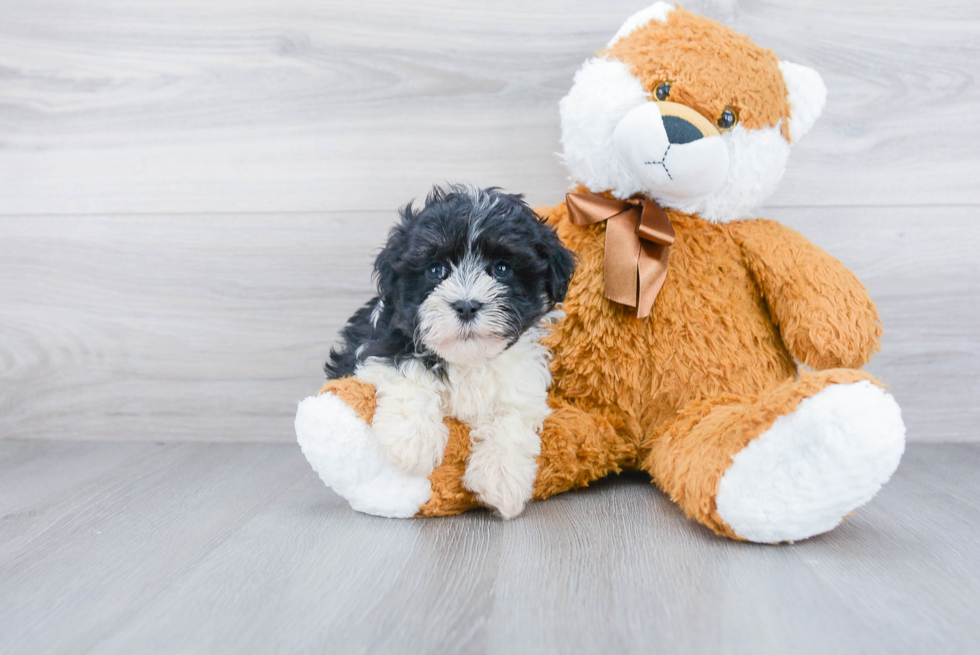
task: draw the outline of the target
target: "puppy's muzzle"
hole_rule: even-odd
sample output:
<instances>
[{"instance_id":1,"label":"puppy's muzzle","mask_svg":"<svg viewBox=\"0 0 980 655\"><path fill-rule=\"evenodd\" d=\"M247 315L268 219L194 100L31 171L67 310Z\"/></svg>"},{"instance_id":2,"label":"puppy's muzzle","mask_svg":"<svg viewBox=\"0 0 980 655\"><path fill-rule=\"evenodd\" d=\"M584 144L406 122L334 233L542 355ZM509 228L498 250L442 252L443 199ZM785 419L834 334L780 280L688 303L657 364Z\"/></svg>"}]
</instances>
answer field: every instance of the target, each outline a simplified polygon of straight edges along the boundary
<instances>
[{"instance_id":1,"label":"puppy's muzzle","mask_svg":"<svg viewBox=\"0 0 980 655\"><path fill-rule=\"evenodd\" d=\"M483 303L473 300L461 300L455 302L451 305L462 323L467 323L472 321L483 306Z\"/></svg>"}]
</instances>

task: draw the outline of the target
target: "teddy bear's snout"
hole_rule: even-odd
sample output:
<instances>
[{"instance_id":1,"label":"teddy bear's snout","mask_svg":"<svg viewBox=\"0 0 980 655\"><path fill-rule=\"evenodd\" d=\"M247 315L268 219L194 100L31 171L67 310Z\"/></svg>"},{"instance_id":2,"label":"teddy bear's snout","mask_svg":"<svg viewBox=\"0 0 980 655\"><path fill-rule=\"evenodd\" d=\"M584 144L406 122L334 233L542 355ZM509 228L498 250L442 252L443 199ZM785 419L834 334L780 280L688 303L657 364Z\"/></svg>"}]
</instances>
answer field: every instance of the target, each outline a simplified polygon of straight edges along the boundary
<instances>
[{"instance_id":1,"label":"teddy bear's snout","mask_svg":"<svg viewBox=\"0 0 980 655\"><path fill-rule=\"evenodd\" d=\"M630 110L618 123L613 134L614 145L621 161L629 167L647 194L654 198L683 201L704 196L720 189L726 183L729 167L729 150L719 132L706 118L690 107L678 103L663 101L649 101Z\"/></svg>"}]
</instances>

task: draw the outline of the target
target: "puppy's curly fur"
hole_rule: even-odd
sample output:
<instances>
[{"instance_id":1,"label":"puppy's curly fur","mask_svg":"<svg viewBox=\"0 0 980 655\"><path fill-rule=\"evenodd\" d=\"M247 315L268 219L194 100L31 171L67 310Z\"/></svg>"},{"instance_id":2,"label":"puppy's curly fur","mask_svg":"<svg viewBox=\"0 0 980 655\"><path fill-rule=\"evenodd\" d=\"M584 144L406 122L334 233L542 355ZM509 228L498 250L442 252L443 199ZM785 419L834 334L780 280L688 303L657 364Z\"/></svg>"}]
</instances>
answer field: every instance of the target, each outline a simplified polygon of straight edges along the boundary
<instances>
[{"instance_id":1,"label":"puppy's curly fur","mask_svg":"<svg viewBox=\"0 0 980 655\"><path fill-rule=\"evenodd\" d=\"M325 369L328 380L353 375L357 366L369 358L385 359L396 365L410 359L422 361L429 369L444 370L445 361L437 347L426 343L421 311L425 301L436 289L464 278L463 268L469 269L471 288L479 271L492 277L491 267L500 262L509 265L513 274L507 279L494 281L492 290L483 295L493 295L497 321L490 333L510 344L563 300L575 265L571 254L561 243L553 229L545 224L518 195L505 194L494 188L480 190L452 184L444 188L434 187L420 210L407 205L400 209L400 222L393 227L374 267L379 294L356 312L344 327L340 349L332 349ZM427 278L428 269L443 264L452 275L436 280Z\"/></svg>"},{"instance_id":2,"label":"puppy's curly fur","mask_svg":"<svg viewBox=\"0 0 980 655\"><path fill-rule=\"evenodd\" d=\"M441 460L448 434L442 418L449 415L469 424L474 444L467 470L467 485L481 500L509 518L519 513L531 495L540 445L537 433L549 411L546 399L550 383L549 352L540 342L553 309L564 299L574 268L574 259L552 230L516 195L455 185L432 190L421 209L405 206L374 266L379 295L355 313L344 329L341 349L332 351L325 368L330 379L353 375L376 386L379 400L372 428L389 458L407 473L427 476Z\"/></svg>"}]
</instances>

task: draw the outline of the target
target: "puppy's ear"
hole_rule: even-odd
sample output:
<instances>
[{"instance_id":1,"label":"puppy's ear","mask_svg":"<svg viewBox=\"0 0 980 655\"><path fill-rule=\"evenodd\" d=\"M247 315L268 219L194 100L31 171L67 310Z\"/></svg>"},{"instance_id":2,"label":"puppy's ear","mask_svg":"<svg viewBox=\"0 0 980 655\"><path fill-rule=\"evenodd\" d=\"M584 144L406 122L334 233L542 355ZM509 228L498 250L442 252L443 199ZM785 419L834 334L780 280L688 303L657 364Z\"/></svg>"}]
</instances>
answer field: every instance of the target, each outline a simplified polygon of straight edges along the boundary
<instances>
[{"instance_id":1,"label":"puppy's ear","mask_svg":"<svg viewBox=\"0 0 980 655\"><path fill-rule=\"evenodd\" d=\"M574 255L561 242L553 228L549 226L539 219L543 234L537 246L539 255L546 266L545 279L545 290L552 305L562 302L566 295L575 267Z\"/></svg>"},{"instance_id":2,"label":"puppy's ear","mask_svg":"<svg viewBox=\"0 0 980 655\"><path fill-rule=\"evenodd\" d=\"M374 269L378 292L379 296L387 301L391 301L395 283L399 274L398 266L408 241L408 230L417 217L410 202L399 209L400 222L391 228L385 246L376 258Z\"/></svg>"}]
</instances>

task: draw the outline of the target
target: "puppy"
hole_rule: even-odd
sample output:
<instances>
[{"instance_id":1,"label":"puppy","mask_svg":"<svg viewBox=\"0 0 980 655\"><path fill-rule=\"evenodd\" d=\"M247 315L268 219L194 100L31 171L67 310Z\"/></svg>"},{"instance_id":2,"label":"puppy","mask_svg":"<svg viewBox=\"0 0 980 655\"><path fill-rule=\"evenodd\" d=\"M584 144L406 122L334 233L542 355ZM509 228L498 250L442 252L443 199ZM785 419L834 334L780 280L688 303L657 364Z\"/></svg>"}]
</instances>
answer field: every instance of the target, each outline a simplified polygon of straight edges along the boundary
<instances>
[{"instance_id":1,"label":"puppy","mask_svg":"<svg viewBox=\"0 0 980 655\"><path fill-rule=\"evenodd\" d=\"M427 477L441 461L449 434L442 418L453 417L469 425L472 443L463 482L483 504L496 509L506 520L518 515L531 496L540 450L539 431L550 410L547 403L550 352L539 342L557 313L554 306L563 300L574 268L573 258L552 229L540 220L519 196L455 185L432 190L420 211L406 205L374 265L379 295L354 314L343 331L341 349L332 351L325 368L329 379L352 375L377 387L377 404L372 428L388 458L407 473Z\"/></svg>"}]
</instances>

